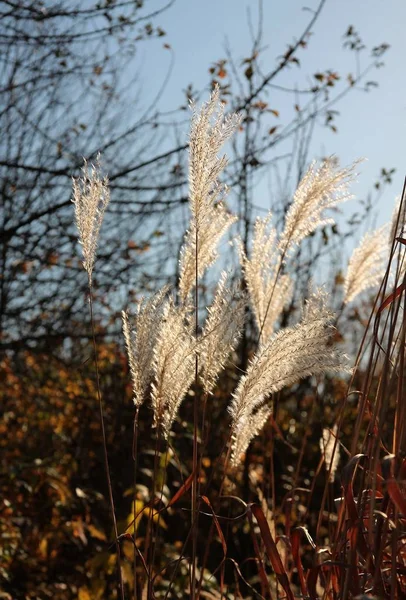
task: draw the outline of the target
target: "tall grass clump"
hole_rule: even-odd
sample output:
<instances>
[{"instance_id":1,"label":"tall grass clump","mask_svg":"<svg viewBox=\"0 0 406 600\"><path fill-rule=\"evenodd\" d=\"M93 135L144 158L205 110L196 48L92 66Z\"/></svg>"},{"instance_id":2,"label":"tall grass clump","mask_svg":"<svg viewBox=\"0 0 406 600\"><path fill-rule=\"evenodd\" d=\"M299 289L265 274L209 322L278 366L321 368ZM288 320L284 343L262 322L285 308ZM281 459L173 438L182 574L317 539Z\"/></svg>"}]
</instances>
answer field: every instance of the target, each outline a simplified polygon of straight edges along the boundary
<instances>
[{"instance_id":1,"label":"tall grass clump","mask_svg":"<svg viewBox=\"0 0 406 600\"><path fill-rule=\"evenodd\" d=\"M350 259L342 292L341 311L350 311L352 302L362 293L380 285L354 370L337 334L337 315L325 287L310 286L309 296L291 316L296 322L282 328L282 314L291 302L295 283L294 254L308 236L334 222L329 210L350 199L356 164L341 169L334 158L311 164L295 192L280 232L272 224L272 213L256 221L249 249L238 243L241 280L234 273L222 272L209 306L201 306L202 278L218 259L222 240L238 219L227 206L227 189L220 180L228 161L221 149L241 125L240 115L226 115L217 87L200 110L193 104L189 144L189 222L179 257L179 281L176 289L165 288L138 303L134 311L123 311L122 322L134 403L132 520L120 529L117 525L108 460L100 386L98 390L106 468L122 599L128 591L135 598L214 598L293 597L348 599L367 593L386 598L401 598L405 590L406 551L403 544L406 503L402 482L406 475L406 445L404 389L405 328L403 314L404 270L392 268L397 258L402 263L404 199L400 203L392 233L387 267L389 227L367 234ZM83 178L74 182L74 201L84 267L88 275L92 318L92 280L97 240L109 197L107 180L101 177L99 167L85 168ZM278 407L306 389L313 399L312 415L321 414L321 407L335 385L339 373L346 390L334 404L330 422L309 422L299 444L293 445L290 434L278 427ZM146 503L140 508L138 476L147 470L137 468L143 450L137 442L140 415L151 419L150 442L154 457ZM297 464L280 507L276 505L277 492L273 456L276 438L283 440ZM166 543L164 529L182 501L189 521L183 539L172 559L165 560ZM235 365L248 310L254 317L253 348L244 373ZM185 460L189 468L176 492L168 495L167 479L170 469L182 463L178 451L191 453ZM228 431L208 474L203 470L211 446L210 436L226 422ZM249 448L261 434L264 444L271 442L269 473L265 452L261 465L249 465ZM320 428L316 449L308 449L317 462L312 474L302 475L302 466L311 434L308 427ZM235 536L249 547L250 570L228 552ZM132 544L133 568L127 571L120 547L128 541ZM219 424L210 417L221 397ZM96 341L93 334L95 363L99 382ZM351 437L346 422L352 409ZM236 578L234 588L228 576L230 568ZM318 494L319 512L311 518ZM209 567L220 552L217 568ZM147 523L141 535L141 517Z\"/></svg>"}]
</instances>

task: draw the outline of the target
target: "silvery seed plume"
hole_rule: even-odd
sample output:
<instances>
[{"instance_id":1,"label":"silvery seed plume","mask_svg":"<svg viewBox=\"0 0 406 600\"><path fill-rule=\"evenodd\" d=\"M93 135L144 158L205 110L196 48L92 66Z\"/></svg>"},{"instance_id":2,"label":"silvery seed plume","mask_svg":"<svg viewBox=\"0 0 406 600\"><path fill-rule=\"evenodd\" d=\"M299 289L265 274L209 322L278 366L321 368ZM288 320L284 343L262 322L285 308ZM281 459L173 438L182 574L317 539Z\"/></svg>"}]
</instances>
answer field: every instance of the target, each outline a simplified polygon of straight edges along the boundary
<instances>
[{"instance_id":1,"label":"silvery seed plume","mask_svg":"<svg viewBox=\"0 0 406 600\"><path fill-rule=\"evenodd\" d=\"M239 115L224 116L224 106L219 103L220 90L217 86L209 100L199 111L192 105L193 112L189 142L189 197L191 213L191 221L180 256L180 282L179 287L181 299L185 302L195 283L196 261L198 266L198 278L202 276L204 272L217 258L217 246L221 238L236 218L229 214L223 202L227 194L227 187L219 182L219 177L227 163L226 156L219 157L218 153L223 145L239 125L241 119Z\"/></svg>"},{"instance_id":2,"label":"silvery seed plume","mask_svg":"<svg viewBox=\"0 0 406 600\"><path fill-rule=\"evenodd\" d=\"M354 196L348 192L348 185L354 180L356 175L354 170L358 162L348 167L341 169L337 168L337 161L331 157L323 161L317 168L315 161L312 163L300 183L294 195L293 201L286 215L285 226L280 241L280 248L283 255L299 244L307 236L320 227L334 223L333 219L324 217L324 211L335 207L339 204L348 200Z\"/></svg>"},{"instance_id":3,"label":"silvery seed plume","mask_svg":"<svg viewBox=\"0 0 406 600\"><path fill-rule=\"evenodd\" d=\"M235 423L234 430L232 434L231 459L230 460L231 466L237 466L242 456L246 451L252 439L260 433L272 413L271 407L264 405L251 412L247 412L241 415L239 419Z\"/></svg>"},{"instance_id":4,"label":"silvery seed plume","mask_svg":"<svg viewBox=\"0 0 406 600\"><path fill-rule=\"evenodd\" d=\"M293 283L290 277L286 274L279 276L279 271L281 264L281 256L277 241L277 233L273 227L269 227L272 217L271 213L263 219L259 218L256 220L250 258L246 256L241 243L239 247L240 259L258 331L262 331L261 338L266 340L273 333L275 325L283 310L290 300L293 292Z\"/></svg>"},{"instance_id":5,"label":"silvery seed plume","mask_svg":"<svg viewBox=\"0 0 406 600\"><path fill-rule=\"evenodd\" d=\"M339 446L337 443L336 449L333 456L333 453L336 439L338 434L338 428L335 423L332 429L328 428L323 428L322 436L320 440L320 449L324 459L327 472L331 469L329 479L330 482L334 482L335 476L336 471L339 463L340 457L339 450Z\"/></svg>"},{"instance_id":6,"label":"silvery seed plume","mask_svg":"<svg viewBox=\"0 0 406 600\"><path fill-rule=\"evenodd\" d=\"M181 403L194 379L195 371L196 341L193 336L193 326L184 308L175 306L171 299L165 304L154 350L153 370L154 378L151 387L151 397L154 416L154 423L156 427L161 427L165 438L168 438L172 424L175 418Z\"/></svg>"},{"instance_id":7,"label":"silvery seed plume","mask_svg":"<svg viewBox=\"0 0 406 600\"><path fill-rule=\"evenodd\" d=\"M133 397L134 403L138 408L144 401L153 376L153 369L154 349L156 342L162 317L162 313L165 300L166 288L165 288L147 300L142 300L138 303L136 315L130 315L124 310L122 314L123 326L123 332L125 340L128 360L133 386Z\"/></svg>"},{"instance_id":8,"label":"silvery seed plume","mask_svg":"<svg viewBox=\"0 0 406 600\"><path fill-rule=\"evenodd\" d=\"M96 255L96 251L99 234L105 211L110 200L110 196L107 178L102 178L99 160L98 157L96 164L89 167L87 161L84 161L84 165L82 171L82 177L73 180L73 202L75 206L75 219L79 234L79 241L82 247L83 259L83 265L88 274L90 286L92 282L92 274Z\"/></svg>"},{"instance_id":9,"label":"silvery seed plume","mask_svg":"<svg viewBox=\"0 0 406 600\"><path fill-rule=\"evenodd\" d=\"M244 297L237 298L237 289L227 287L227 273L222 272L212 304L208 309L208 314L203 329L199 344L199 354L201 358L201 376L204 391L208 394L212 392L218 377L231 353L235 348L240 337L244 321L245 301Z\"/></svg>"},{"instance_id":10,"label":"silvery seed plume","mask_svg":"<svg viewBox=\"0 0 406 600\"><path fill-rule=\"evenodd\" d=\"M344 283L344 303L347 304L356 298L361 292L380 284L385 273L387 257L388 257L388 225L384 225L376 230L365 235L361 241L360 245L354 250L350 259Z\"/></svg>"},{"instance_id":11,"label":"silvery seed plume","mask_svg":"<svg viewBox=\"0 0 406 600\"><path fill-rule=\"evenodd\" d=\"M330 345L334 314L327 307L327 293L320 288L309 299L305 305L301 322L294 327L281 330L261 346L249 365L246 373L240 380L232 399L229 409L232 419L232 448L231 461L233 465L238 464L241 453L244 452L252 438L262 427L269 415L269 409L263 405L269 395L273 394L305 377L329 372L348 371L347 357Z\"/></svg>"},{"instance_id":12,"label":"silvery seed plume","mask_svg":"<svg viewBox=\"0 0 406 600\"><path fill-rule=\"evenodd\" d=\"M230 215L222 203L212 208L206 214L208 220L201 220L201 227L197 233L198 244L197 257L197 270L199 280L203 275L205 270L215 262L218 256L217 247L219 241L229 228L237 219L237 217ZM196 224L192 218L189 229L185 237L185 241L180 253L180 277L179 288L181 300L186 303L188 296L194 287L196 279Z\"/></svg>"}]
</instances>

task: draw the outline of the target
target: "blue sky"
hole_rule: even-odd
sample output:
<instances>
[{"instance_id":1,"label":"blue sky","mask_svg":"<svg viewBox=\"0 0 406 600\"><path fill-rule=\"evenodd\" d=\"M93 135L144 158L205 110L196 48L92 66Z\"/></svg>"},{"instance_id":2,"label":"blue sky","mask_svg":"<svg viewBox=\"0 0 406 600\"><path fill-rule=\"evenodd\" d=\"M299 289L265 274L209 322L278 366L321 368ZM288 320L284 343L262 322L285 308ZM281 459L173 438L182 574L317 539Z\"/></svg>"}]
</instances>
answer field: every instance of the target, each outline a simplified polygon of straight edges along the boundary
<instances>
[{"instance_id":1,"label":"blue sky","mask_svg":"<svg viewBox=\"0 0 406 600\"><path fill-rule=\"evenodd\" d=\"M390 218L395 196L400 193L406 171L403 141L406 137L406 99L403 93L406 49L403 26L406 21L406 3L402 0L328 0L316 25L308 48L300 53L302 69L292 68L277 82L292 86L304 84L306 74L329 68L346 74L354 68L354 56L342 50L342 36L350 23L359 31L364 42L369 47L385 42L392 46L384 58L385 67L372 72L371 78L379 81L379 87L368 94L357 90L347 96L339 105L338 134L320 128L314 137L311 154L315 156L336 154L344 166L360 156L368 160L360 166L359 182L353 188L358 197L364 197L371 188L381 167L396 168L392 186L388 187L377 207L379 224ZM174 6L158 18L158 22L167 33L167 37L156 42L152 50L149 44L143 47L141 77L146 101L156 93L167 70L169 54L162 49L162 42L169 42L174 53L174 68L162 99L161 108L167 110L179 106L184 98L181 91L191 82L197 90L208 84L208 68L211 63L225 56L224 48L226 39L236 59L242 59L249 53L250 41L248 22L248 9L255 25L258 12L258 3L254 0L176 0ZM265 72L270 71L275 63L275 57L283 53L288 43L300 34L309 19L310 13L302 9L305 5L314 10L318 3L314 0L263 0L263 43L267 48L263 55L262 66ZM275 96L275 104L283 119L284 107L279 105L280 99ZM258 205L267 192L258 187ZM274 99L270 95L268 101L271 106Z\"/></svg>"}]
</instances>

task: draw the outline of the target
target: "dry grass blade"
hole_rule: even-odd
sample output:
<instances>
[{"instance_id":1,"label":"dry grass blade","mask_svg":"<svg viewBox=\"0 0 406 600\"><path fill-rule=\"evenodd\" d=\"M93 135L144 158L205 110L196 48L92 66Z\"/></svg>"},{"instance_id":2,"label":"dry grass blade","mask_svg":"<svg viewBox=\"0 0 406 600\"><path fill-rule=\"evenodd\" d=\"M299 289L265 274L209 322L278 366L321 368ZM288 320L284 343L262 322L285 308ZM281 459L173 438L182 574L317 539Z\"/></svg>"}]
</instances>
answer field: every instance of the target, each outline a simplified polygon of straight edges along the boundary
<instances>
[{"instance_id":1,"label":"dry grass blade","mask_svg":"<svg viewBox=\"0 0 406 600\"><path fill-rule=\"evenodd\" d=\"M266 518L260 506L254 504L249 507L252 513L255 517L259 526L262 540L263 540L267 555L278 580L287 595L288 600L294 600L294 596L290 586L288 577L277 549L276 544L272 537Z\"/></svg>"},{"instance_id":2,"label":"dry grass blade","mask_svg":"<svg viewBox=\"0 0 406 600\"><path fill-rule=\"evenodd\" d=\"M292 531L290 538L291 543L292 553L293 559L298 572L301 590L303 597L306 597L308 594L307 584L305 576L302 562L300 554L300 542L302 534L306 537L307 540L312 546L314 550L316 547L309 533L305 527L298 527Z\"/></svg>"}]
</instances>

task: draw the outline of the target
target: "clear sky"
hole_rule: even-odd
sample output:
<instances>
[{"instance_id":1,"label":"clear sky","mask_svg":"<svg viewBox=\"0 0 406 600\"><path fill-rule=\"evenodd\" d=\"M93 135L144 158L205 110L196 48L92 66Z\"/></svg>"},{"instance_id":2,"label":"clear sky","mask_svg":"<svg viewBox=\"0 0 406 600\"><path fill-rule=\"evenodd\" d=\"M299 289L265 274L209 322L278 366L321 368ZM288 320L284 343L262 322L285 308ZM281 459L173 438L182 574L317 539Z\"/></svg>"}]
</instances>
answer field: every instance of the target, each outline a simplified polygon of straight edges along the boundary
<instances>
[{"instance_id":1,"label":"clear sky","mask_svg":"<svg viewBox=\"0 0 406 600\"><path fill-rule=\"evenodd\" d=\"M308 48L300 53L302 69L292 68L277 82L292 86L303 84L305 75L330 68L346 74L354 69L354 56L342 50L343 35L350 23L357 29L368 48L385 41L392 46L384 57L385 68L373 71L370 78L378 80L380 87L368 93L356 90L348 95L339 105L338 134L331 133L326 129L319 129L314 137L312 153L315 157L336 154L344 166L360 156L368 159L360 168L359 183L353 188L358 197L363 198L376 180L381 167L396 168L393 185L388 188L380 200L378 224L388 220L392 210L395 196L400 194L406 170L404 143L406 136L405 60L406 54L406 38L404 31L406 20L406 2L402 0L328 0L316 25ZM214 61L225 57L224 47L226 39L235 57L240 60L249 54L250 38L248 23L248 9L256 23L258 8L257 0L176 0L175 5L157 20L168 35L155 43L153 52L149 44L144 46L141 79L145 85L145 98L156 93L167 70L169 55L162 50L162 42L168 42L173 49L175 61L171 76L162 99L161 109L176 108L185 99L181 91L191 82L197 90L208 84L208 66ZM300 35L311 14L302 9L305 5L314 10L319 3L315 0L263 0L263 41L266 48L261 64L265 73L275 65L275 58L286 50L287 44ZM284 106L276 105L279 110L283 121ZM268 100L271 106L273 98L269 95ZM262 196L262 190L258 188L258 196Z\"/></svg>"}]
</instances>

